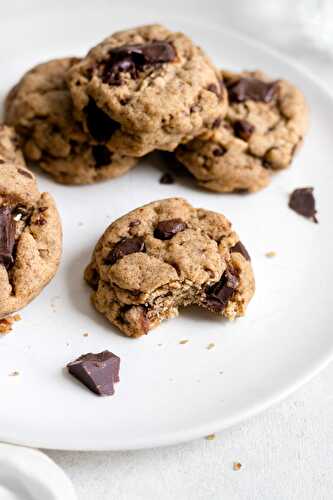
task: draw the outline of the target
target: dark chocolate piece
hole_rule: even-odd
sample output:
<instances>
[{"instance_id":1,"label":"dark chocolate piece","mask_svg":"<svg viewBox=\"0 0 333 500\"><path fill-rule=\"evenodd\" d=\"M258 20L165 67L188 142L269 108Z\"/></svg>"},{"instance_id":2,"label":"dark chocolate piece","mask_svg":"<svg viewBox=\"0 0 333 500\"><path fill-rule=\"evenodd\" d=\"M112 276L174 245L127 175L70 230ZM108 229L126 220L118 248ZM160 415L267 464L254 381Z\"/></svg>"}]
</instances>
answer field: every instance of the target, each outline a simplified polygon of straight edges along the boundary
<instances>
[{"instance_id":1,"label":"dark chocolate piece","mask_svg":"<svg viewBox=\"0 0 333 500\"><path fill-rule=\"evenodd\" d=\"M172 219L159 222L154 231L154 237L161 240L168 240L172 238L176 234L179 232L184 231L187 227L186 223L179 218L175 218L177 219Z\"/></svg>"},{"instance_id":2,"label":"dark chocolate piece","mask_svg":"<svg viewBox=\"0 0 333 500\"><path fill-rule=\"evenodd\" d=\"M141 224L141 221L137 219L134 220L129 223L129 227L132 228L136 226Z\"/></svg>"},{"instance_id":3,"label":"dark chocolate piece","mask_svg":"<svg viewBox=\"0 0 333 500\"><path fill-rule=\"evenodd\" d=\"M21 175L32 179L33 177L33 175L29 172L26 170L19 168L18 168L17 172L21 174Z\"/></svg>"},{"instance_id":4,"label":"dark chocolate piece","mask_svg":"<svg viewBox=\"0 0 333 500\"><path fill-rule=\"evenodd\" d=\"M226 151L226 149L224 147L220 146L215 148L214 148L212 152L214 156L219 157L224 155Z\"/></svg>"},{"instance_id":5,"label":"dark chocolate piece","mask_svg":"<svg viewBox=\"0 0 333 500\"><path fill-rule=\"evenodd\" d=\"M218 97L220 97L220 90L217 86L216 84L212 83L207 86L207 90L208 90L213 93Z\"/></svg>"},{"instance_id":6,"label":"dark chocolate piece","mask_svg":"<svg viewBox=\"0 0 333 500\"><path fill-rule=\"evenodd\" d=\"M89 353L81 356L67 365L69 373L75 377L93 392L101 396L112 395L114 394L114 383L119 382L119 378L120 358L111 352L106 350L97 354Z\"/></svg>"},{"instance_id":7,"label":"dark chocolate piece","mask_svg":"<svg viewBox=\"0 0 333 500\"><path fill-rule=\"evenodd\" d=\"M244 141L248 141L250 138L255 129L255 126L245 120L239 120L234 123L234 131L236 136L244 140Z\"/></svg>"},{"instance_id":8,"label":"dark chocolate piece","mask_svg":"<svg viewBox=\"0 0 333 500\"><path fill-rule=\"evenodd\" d=\"M96 145L92 146L92 154L95 161L95 167L98 168L108 165L112 162L112 152L104 145Z\"/></svg>"},{"instance_id":9,"label":"dark chocolate piece","mask_svg":"<svg viewBox=\"0 0 333 500\"><path fill-rule=\"evenodd\" d=\"M219 117L215 119L212 125L212 127L213 129L218 128L219 128L219 127L221 124L223 119L221 118L223 117Z\"/></svg>"},{"instance_id":10,"label":"dark chocolate piece","mask_svg":"<svg viewBox=\"0 0 333 500\"><path fill-rule=\"evenodd\" d=\"M0 264L4 265L6 269L10 268L14 262L13 256L13 252L15 241L15 233L16 225L15 221L12 216L11 209L8 207L0 207Z\"/></svg>"},{"instance_id":11,"label":"dark chocolate piece","mask_svg":"<svg viewBox=\"0 0 333 500\"><path fill-rule=\"evenodd\" d=\"M240 240L230 249L231 253L232 253L236 252L241 254L247 261L250 261L251 259L249 254L245 247Z\"/></svg>"},{"instance_id":12,"label":"dark chocolate piece","mask_svg":"<svg viewBox=\"0 0 333 500\"><path fill-rule=\"evenodd\" d=\"M209 307L218 312L222 312L225 308L230 298L231 298L239 283L238 277L234 273L233 271L229 269L224 272L219 282L216 283L207 289L206 294L206 303Z\"/></svg>"},{"instance_id":13,"label":"dark chocolate piece","mask_svg":"<svg viewBox=\"0 0 333 500\"><path fill-rule=\"evenodd\" d=\"M167 172L160 177L159 182L160 184L164 184L169 185L174 183L175 181L174 177L169 173Z\"/></svg>"},{"instance_id":14,"label":"dark chocolate piece","mask_svg":"<svg viewBox=\"0 0 333 500\"><path fill-rule=\"evenodd\" d=\"M251 100L259 102L263 102L267 103L271 101L276 94L278 89L278 81L269 82L265 82L261 80L254 78L241 78L238 80L227 83L228 93L230 102L242 102L246 100Z\"/></svg>"},{"instance_id":15,"label":"dark chocolate piece","mask_svg":"<svg viewBox=\"0 0 333 500\"><path fill-rule=\"evenodd\" d=\"M92 137L98 142L106 142L110 139L114 132L120 128L120 124L112 119L97 106L94 100L90 99L88 104L84 109L86 116L86 120L88 129Z\"/></svg>"},{"instance_id":16,"label":"dark chocolate piece","mask_svg":"<svg viewBox=\"0 0 333 500\"><path fill-rule=\"evenodd\" d=\"M114 48L109 51L109 59L102 64L102 74L103 82L112 85L121 85L121 73L126 72L130 74L132 78L137 78L139 72L146 66L175 61L176 56L176 52L172 44L166 41L155 41L142 44L130 44Z\"/></svg>"},{"instance_id":17,"label":"dark chocolate piece","mask_svg":"<svg viewBox=\"0 0 333 500\"><path fill-rule=\"evenodd\" d=\"M314 188L310 187L300 188L296 189L291 193L289 201L289 207L296 212L301 215L305 217L313 220L313 222L318 223L316 216L317 211L315 207L315 199L313 193Z\"/></svg>"},{"instance_id":18,"label":"dark chocolate piece","mask_svg":"<svg viewBox=\"0 0 333 500\"><path fill-rule=\"evenodd\" d=\"M145 246L143 237L135 237L131 238L124 238L117 243L111 251L105 261L106 264L114 264L118 260L127 255L134 253L141 252L145 252Z\"/></svg>"}]
</instances>

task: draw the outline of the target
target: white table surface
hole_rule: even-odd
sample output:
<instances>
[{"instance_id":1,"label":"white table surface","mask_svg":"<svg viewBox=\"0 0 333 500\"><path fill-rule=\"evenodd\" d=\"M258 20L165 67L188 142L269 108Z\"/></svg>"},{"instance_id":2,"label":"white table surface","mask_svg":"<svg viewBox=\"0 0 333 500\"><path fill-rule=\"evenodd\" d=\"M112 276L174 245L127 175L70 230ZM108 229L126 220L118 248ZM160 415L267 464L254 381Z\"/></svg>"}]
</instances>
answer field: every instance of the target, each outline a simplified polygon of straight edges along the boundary
<instances>
[{"instance_id":1,"label":"white table surface","mask_svg":"<svg viewBox=\"0 0 333 500\"><path fill-rule=\"evenodd\" d=\"M167 448L130 452L77 452L47 451L48 455L56 461L72 479L77 491L79 500L174 500L263 500L328 500L333 498L333 363L318 376L287 400L262 414L236 427L223 431L212 440L201 439L193 442ZM333 58L317 51L303 37L300 24L294 19L296 2L252 0L215 1L211 0L199 0L178 2L179 12L183 15L211 19L217 24L230 26L241 30L275 46L300 62L322 78L325 83L333 85ZM19 12L23 0L12 0L5 9ZM158 12L158 1L145 0L144 5L150 4ZM233 470L234 461L243 465L239 471ZM304 0L302 4L314 5L313 0ZM33 0L30 4L38 4L39 0ZM273 14L277 22L272 24Z\"/></svg>"}]
</instances>

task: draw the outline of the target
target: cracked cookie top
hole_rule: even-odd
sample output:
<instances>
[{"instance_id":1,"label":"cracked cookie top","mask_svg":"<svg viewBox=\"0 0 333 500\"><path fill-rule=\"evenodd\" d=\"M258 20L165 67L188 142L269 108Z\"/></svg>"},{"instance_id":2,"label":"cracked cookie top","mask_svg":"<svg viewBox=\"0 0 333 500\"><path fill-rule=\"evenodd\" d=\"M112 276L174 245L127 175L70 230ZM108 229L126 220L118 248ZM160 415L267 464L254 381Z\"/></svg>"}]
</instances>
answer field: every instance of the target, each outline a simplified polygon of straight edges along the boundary
<instances>
[{"instance_id":1,"label":"cracked cookie top","mask_svg":"<svg viewBox=\"0 0 333 500\"><path fill-rule=\"evenodd\" d=\"M69 86L78 115L94 138L102 137L112 149L136 156L141 156L155 149L174 150L179 143L186 142L213 125L216 119L224 115L226 110L226 91L221 81L221 77L201 49L193 44L189 38L181 33L174 33L159 25L147 25L113 34L91 50L83 60L73 66L69 73Z\"/></svg>"}]
</instances>

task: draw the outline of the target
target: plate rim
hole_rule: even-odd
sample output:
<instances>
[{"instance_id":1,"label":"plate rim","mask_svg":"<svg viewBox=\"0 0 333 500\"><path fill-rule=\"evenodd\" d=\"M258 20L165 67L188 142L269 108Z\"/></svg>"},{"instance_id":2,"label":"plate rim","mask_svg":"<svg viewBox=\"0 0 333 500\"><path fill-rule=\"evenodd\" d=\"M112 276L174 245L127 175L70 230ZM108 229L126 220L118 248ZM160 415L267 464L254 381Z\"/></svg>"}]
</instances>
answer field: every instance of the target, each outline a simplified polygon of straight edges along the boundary
<instances>
[{"instance_id":1,"label":"plate rim","mask_svg":"<svg viewBox=\"0 0 333 500\"><path fill-rule=\"evenodd\" d=\"M266 397L264 401L256 403L249 407L247 411L241 410L228 418L217 418L208 423L197 425L189 429L183 429L162 434L148 441L146 437L137 439L129 443L124 441L124 445L112 444L112 440L107 439L105 444L98 444L91 446L67 444L58 439L56 444L45 443L46 440L5 438L0 429L0 441L4 443L26 446L32 448L72 451L121 451L146 449L169 446L186 442L206 436L213 433L217 433L225 429L239 424L257 415L284 400L321 372L333 359L333 342L331 348L321 355L305 370L282 390L276 389L270 397ZM186 25L201 28L206 24L210 30L228 35L232 38L265 52L294 68L308 79L333 102L333 93L327 84L322 82L312 71L290 56L264 42L258 41L251 36L232 28L212 22L189 20L181 16L175 17L170 15L169 19L173 19L178 22L184 21Z\"/></svg>"}]
</instances>

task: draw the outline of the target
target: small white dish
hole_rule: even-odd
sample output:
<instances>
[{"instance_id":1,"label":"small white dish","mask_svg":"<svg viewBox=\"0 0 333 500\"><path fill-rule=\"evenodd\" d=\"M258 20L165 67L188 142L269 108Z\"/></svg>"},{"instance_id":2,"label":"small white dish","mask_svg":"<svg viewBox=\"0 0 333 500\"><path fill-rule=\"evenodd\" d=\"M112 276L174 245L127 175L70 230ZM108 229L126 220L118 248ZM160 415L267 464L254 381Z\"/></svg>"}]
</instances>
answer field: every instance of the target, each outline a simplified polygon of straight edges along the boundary
<instances>
[{"instance_id":1,"label":"small white dish","mask_svg":"<svg viewBox=\"0 0 333 500\"><path fill-rule=\"evenodd\" d=\"M0 500L78 500L71 482L65 474L51 459L41 452L33 449L12 445L0 443Z\"/></svg>"}]
</instances>

